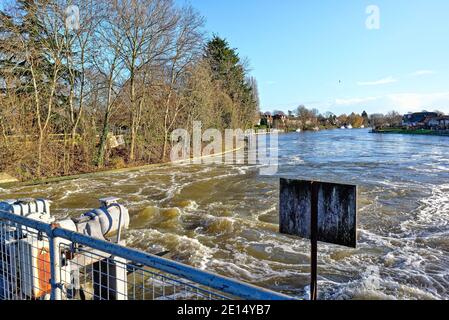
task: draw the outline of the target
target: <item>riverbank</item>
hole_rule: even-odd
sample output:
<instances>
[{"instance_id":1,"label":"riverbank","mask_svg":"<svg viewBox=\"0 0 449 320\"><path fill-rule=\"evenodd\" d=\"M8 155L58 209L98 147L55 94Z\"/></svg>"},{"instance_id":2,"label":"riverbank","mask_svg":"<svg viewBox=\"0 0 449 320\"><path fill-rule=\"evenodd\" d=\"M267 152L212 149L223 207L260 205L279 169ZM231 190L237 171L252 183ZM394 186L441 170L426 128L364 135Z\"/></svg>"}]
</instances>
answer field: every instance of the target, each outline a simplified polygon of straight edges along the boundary
<instances>
[{"instance_id":1,"label":"riverbank","mask_svg":"<svg viewBox=\"0 0 449 320\"><path fill-rule=\"evenodd\" d=\"M54 183L73 180L83 178L93 178L103 174L114 173L119 173L130 172L153 168L162 166L166 166L176 164L181 164L190 160L181 160L179 161L160 162L149 164L138 164L117 168L105 168L90 172L86 172L72 175L48 177L41 179L26 180L22 181L5 172L0 172L0 187L5 188L19 186L29 186ZM234 149L211 155L207 155L195 158L196 157L191 158L190 161L220 156L241 150L245 146L241 146ZM284 130L276 130L274 131L261 131L254 134L255 135L270 135L275 133L278 134L285 134Z\"/></svg>"},{"instance_id":2,"label":"riverbank","mask_svg":"<svg viewBox=\"0 0 449 320\"><path fill-rule=\"evenodd\" d=\"M390 128L386 129L374 129L371 131L372 133L389 134L398 134L419 135L426 135L445 136L449 136L449 131L436 131L432 130L424 129L409 130L401 128Z\"/></svg>"},{"instance_id":3,"label":"riverbank","mask_svg":"<svg viewBox=\"0 0 449 320\"><path fill-rule=\"evenodd\" d=\"M0 172L0 185L9 183L13 183L18 182L18 179L15 178L6 173L2 172Z\"/></svg>"},{"instance_id":4,"label":"riverbank","mask_svg":"<svg viewBox=\"0 0 449 320\"><path fill-rule=\"evenodd\" d=\"M7 188L15 187L20 186L25 186L44 185L61 182L74 180L84 178L84 179L93 178L97 177L101 175L108 174L132 172L159 167L162 167L177 164L182 164L190 160L179 160L181 161L169 162L163 162L151 164L142 165L138 166L133 166L117 169L106 169L88 173L84 173L75 175L52 177L43 179L39 179L26 181L21 181L5 173L0 173L0 187ZM213 157L221 156L241 150L245 146L241 146L231 150L223 151L223 152L211 155L208 155L197 158L191 158L190 161L201 159L205 159Z\"/></svg>"}]
</instances>

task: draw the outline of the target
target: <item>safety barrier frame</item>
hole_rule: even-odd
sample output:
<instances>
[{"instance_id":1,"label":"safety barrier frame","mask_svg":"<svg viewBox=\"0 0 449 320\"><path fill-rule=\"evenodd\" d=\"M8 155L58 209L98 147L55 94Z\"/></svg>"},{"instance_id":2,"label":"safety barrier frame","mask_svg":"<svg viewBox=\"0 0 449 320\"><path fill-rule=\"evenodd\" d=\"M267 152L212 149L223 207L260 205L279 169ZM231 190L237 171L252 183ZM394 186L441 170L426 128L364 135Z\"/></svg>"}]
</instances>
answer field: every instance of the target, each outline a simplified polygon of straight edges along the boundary
<instances>
[{"instance_id":1,"label":"safety barrier frame","mask_svg":"<svg viewBox=\"0 0 449 320\"><path fill-rule=\"evenodd\" d=\"M134 264L138 264L193 283L212 289L210 297L217 297L225 299L264 300L294 300L291 296L286 295L262 288L236 280L199 269L138 250L122 246L118 244L94 238L78 233L60 228L57 224L49 224L36 220L12 214L8 212L0 211L0 222L12 224L36 230L40 233L45 234L49 241L51 273L50 279L51 289L51 300L62 300L62 288L59 269L61 261L60 252L61 252L59 239L63 239L79 245L88 247L106 254L113 257L118 257Z\"/></svg>"}]
</instances>

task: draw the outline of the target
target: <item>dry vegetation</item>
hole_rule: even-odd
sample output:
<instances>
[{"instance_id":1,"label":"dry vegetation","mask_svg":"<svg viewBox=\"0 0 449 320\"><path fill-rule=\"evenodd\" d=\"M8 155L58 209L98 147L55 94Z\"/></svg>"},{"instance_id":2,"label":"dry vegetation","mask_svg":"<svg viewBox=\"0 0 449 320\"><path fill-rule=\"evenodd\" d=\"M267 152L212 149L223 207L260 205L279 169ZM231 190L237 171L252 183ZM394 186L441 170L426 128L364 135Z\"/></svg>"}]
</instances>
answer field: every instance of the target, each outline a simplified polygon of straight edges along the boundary
<instances>
[{"instance_id":1,"label":"dry vegetation","mask_svg":"<svg viewBox=\"0 0 449 320\"><path fill-rule=\"evenodd\" d=\"M247 78L246 65L225 40L215 37L208 41L204 38L203 19L192 7L177 7L172 0L22 0L8 2L0 14L0 171L6 171L22 180L87 172L107 167L116 167L164 161L169 151L171 131L178 128L191 129L194 120L202 121L205 128L248 128L253 126L258 109L258 100L255 80ZM79 29L67 19L66 9L70 4L79 7ZM110 148L108 138L111 133L124 135L125 144L119 148Z\"/></svg>"}]
</instances>

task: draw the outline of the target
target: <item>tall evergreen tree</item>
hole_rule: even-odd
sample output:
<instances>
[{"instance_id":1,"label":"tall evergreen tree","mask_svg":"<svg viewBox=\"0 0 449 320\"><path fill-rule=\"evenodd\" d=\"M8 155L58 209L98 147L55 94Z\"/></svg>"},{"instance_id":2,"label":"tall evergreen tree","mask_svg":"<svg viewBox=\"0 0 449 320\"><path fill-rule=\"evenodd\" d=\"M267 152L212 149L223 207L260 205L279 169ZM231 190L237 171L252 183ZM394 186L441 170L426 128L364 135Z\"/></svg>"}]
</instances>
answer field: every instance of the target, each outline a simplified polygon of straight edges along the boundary
<instances>
[{"instance_id":1,"label":"tall evergreen tree","mask_svg":"<svg viewBox=\"0 0 449 320\"><path fill-rule=\"evenodd\" d=\"M369 124L369 116L366 111L363 111L362 115L361 115L363 119L363 124L364 126L368 126Z\"/></svg>"},{"instance_id":2,"label":"tall evergreen tree","mask_svg":"<svg viewBox=\"0 0 449 320\"><path fill-rule=\"evenodd\" d=\"M12 77L21 82L16 82L15 89L23 93L29 93L33 91L32 77L30 65L32 62L34 69L34 74L39 84L44 84L52 80L55 60L51 55L50 51L55 41L42 18L42 11L47 10L50 6L50 2L43 0L17 0L14 14L4 11L0 11L0 79L4 80L8 77ZM58 97L63 99L62 94Z\"/></svg>"},{"instance_id":3,"label":"tall evergreen tree","mask_svg":"<svg viewBox=\"0 0 449 320\"><path fill-rule=\"evenodd\" d=\"M234 122L234 125L249 127L251 126L258 109L258 105L257 92L254 92L250 81L247 81L246 71L244 65L235 49L231 48L227 41L215 35L206 45L204 57L209 64L212 72L213 79L221 84L223 88L232 100L237 108L236 112L229 112L232 114L225 114L224 118L226 122ZM230 118L237 119L234 121L230 121Z\"/></svg>"},{"instance_id":4,"label":"tall evergreen tree","mask_svg":"<svg viewBox=\"0 0 449 320\"><path fill-rule=\"evenodd\" d=\"M57 8L54 3L48 0L18 0L12 12L3 12L1 16L1 44L2 60L0 64L0 78L4 83L5 91L16 94L19 89L31 102L32 108L27 107L26 113L34 113L34 120L37 124L38 134L37 153L38 163L36 171L36 176L41 177L42 160L44 141L52 124L56 108L65 102L66 93L59 87L64 83L62 59L64 49L62 41L63 20L58 15Z\"/></svg>"}]
</instances>

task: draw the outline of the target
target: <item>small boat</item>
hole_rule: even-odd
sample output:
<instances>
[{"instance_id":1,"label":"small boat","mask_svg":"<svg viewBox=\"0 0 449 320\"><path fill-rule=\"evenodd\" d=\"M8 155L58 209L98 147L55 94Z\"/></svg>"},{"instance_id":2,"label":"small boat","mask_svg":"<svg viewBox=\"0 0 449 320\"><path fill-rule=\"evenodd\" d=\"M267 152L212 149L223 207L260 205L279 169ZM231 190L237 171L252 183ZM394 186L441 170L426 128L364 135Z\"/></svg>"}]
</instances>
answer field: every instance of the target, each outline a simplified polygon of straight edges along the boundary
<instances>
[{"instance_id":1,"label":"small boat","mask_svg":"<svg viewBox=\"0 0 449 320\"><path fill-rule=\"evenodd\" d=\"M347 128L348 129L353 129L352 125L348 125Z\"/></svg>"},{"instance_id":2,"label":"small boat","mask_svg":"<svg viewBox=\"0 0 449 320\"><path fill-rule=\"evenodd\" d=\"M297 133L301 133L303 131L301 129L297 129L296 131Z\"/></svg>"},{"instance_id":3,"label":"small boat","mask_svg":"<svg viewBox=\"0 0 449 320\"><path fill-rule=\"evenodd\" d=\"M347 128L344 126L343 126L339 129L344 130Z\"/></svg>"}]
</instances>

